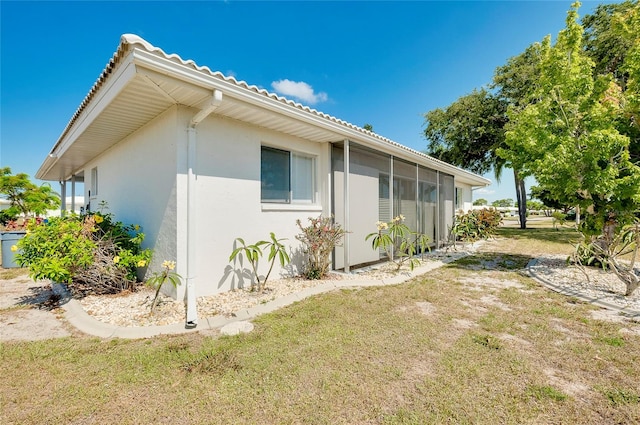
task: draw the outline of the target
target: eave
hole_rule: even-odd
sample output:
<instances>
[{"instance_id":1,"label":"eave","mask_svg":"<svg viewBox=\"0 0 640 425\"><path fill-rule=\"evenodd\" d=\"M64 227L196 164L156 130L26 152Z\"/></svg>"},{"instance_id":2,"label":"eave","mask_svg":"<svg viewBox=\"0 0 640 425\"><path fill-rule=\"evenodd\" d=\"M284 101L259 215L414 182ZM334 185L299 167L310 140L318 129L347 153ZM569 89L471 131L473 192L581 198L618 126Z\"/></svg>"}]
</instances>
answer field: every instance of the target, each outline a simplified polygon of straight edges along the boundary
<instances>
[{"instance_id":1,"label":"eave","mask_svg":"<svg viewBox=\"0 0 640 425\"><path fill-rule=\"evenodd\" d=\"M484 186L491 184L489 180L436 159L349 123L234 79L182 59L176 55L169 55L136 36L125 35L113 57L76 112L35 176L43 180L63 181L82 170L87 163L131 134L174 105L179 105L197 108L210 98L213 90L219 90L224 94L222 103L216 110L215 114L319 143L338 142L346 139L404 159L410 160L440 171L455 175L458 181L475 186Z\"/></svg>"}]
</instances>

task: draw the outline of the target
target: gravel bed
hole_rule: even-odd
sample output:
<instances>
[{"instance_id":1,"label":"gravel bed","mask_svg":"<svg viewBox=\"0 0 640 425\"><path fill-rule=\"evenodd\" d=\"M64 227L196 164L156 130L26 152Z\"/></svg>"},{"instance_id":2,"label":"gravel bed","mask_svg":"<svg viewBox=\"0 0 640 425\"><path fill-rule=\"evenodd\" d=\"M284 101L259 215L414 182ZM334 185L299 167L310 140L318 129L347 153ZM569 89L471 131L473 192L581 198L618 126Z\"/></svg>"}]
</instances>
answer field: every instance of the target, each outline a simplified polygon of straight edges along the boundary
<instances>
[{"instance_id":1,"label":"gravel bed","mask_svg":"<svg viewBox=\"0 0 640 425\"><path fill-rule=\"evenodd\" d=\"M126 292L115 295L88 296L79 300L85 311L99 321L119 326L130 327L165 325L183 322L186 316L186 311L184 303L161 294L161 298L153 313L149 312L154 293L150 288L143 287L134 292ZM197 297L198 314L200 318L218 316L231 317L235 312L322 284L329 281L365 279L378 280L394 277L398 275L389 264L381 264L356 270L351 273L330 273L327 280L308 280L301 278L291 278L267 281L267 288L263 293L253 292L248 289L239 289L210 296ZM457 251L437 250L425 255L425 262L445 263L466 255L475 250L476 245L459 246Z\"/></svg>"},{"instance_id":2,"label":"gravel bed","mask_svg":"<svg viewBox=\"0 0 640 425\"><path fill-rule=\"evenodd\" d=\"M588 267L580 268L574 265L567 264L566 256L549 256L539 257L534 265L530 267L530 271L535 275L567 292L577 292L583 296L597 301L640 312L640 289L636 290L631 296L624 296L626 287L614 274L595 267Z\"/></svg>"},{"instance_id":3,"label":"gravel bed","mask_svg":"<svg viewBox=\"0 0 640 425\"><path fill-rule=\"evenodd\" d=\"M239 289L197 299L198 313L201 318L217 316L231 317L236 312L330 281L364 279L378 280L398 276L388 263L360 269L348 274L331 272L327 280L307 280L300 278L291 278L268 281L265 292L253 292L248 289ZM186 313L184 303L163 295L154 312L150 314L150 306L155 292L148 288L142 288L137 291L108 296L89 296L79 300L86 312L98 320L118 326L129 327L163 325L184 322ZM640 289L628 298L624 296L625 287L615 276L596 268L585 268L589 278L577 266L567 265L566 257L558 256L543 256L529 269L537 276L567 291L577 291L587 297L632 310L640 311ZM426 255L424 263L436 263L440 265L473 253L477 247L468 245L453 251L438 250Z\"/></svg>"}]
</instances>

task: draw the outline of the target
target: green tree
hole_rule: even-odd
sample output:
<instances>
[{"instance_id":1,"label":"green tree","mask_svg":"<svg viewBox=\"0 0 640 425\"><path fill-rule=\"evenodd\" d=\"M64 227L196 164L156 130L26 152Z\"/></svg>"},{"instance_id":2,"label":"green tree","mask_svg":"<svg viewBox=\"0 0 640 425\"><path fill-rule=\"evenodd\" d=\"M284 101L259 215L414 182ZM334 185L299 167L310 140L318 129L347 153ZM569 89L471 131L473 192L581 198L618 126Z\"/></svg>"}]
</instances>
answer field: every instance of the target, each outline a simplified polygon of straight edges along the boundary
<instances>
[{"instance_id":1,"label":"green tree","mask_svg":"<svg viewBox=\"0 0 640 425\"><path fill-rule=\"evenodd\" d=\"M640 5L637 0L628 0L620 3L599 5L592 15L586 15L582 20L585 30L583 39L585 52L594 62L594 76L611 74L617 84L616 90L621 91L625 98L624 113L617 118L617 129L631 139L629 149L632 161L636 164L640 163L640 120L639 83L638 68L640 49ZM610 94L611 99L616 98Z\"/></svg>"},{"instance_id":2,"label":"green tree","mask_svg":"<svg viewBox=\"0 0 640 425\"><path fill-rule=\"evenodd\" d=\"M621 86L625 86L629 76L628 71L623 68L627 56L632 50L640 34L625 33L621 32L621 19L626 20L633 15L637 16L640 6L637 0L632 1L628 0L620 3L604 4L598 5L592 14L585 15L582 20L584 28L583 40L585 52L594 62L594 75L611 74Z\"/></svg>"},{"instance_id":3,"label":"green tree","mask_svg":"<svg viewBox=\"0 0 640 425\"><path fill-rule=\"evenodd\" d=\"M530 200L527 204L529 211L540 211L545 209L545 206L542 202L534 200Z\"/></svg>"},{"instance_id":4,"label":"green tree","mask_svg":"<svg viewBox=\"0 0 640 425\"><path fill-rule=\"evenodd\" d=\"M521 110L531 103L535 103L536 99L532 94L533 89L537 86L540 73L539 59L540 55L539 46L535 44L530 46L522 53L509 59L505 65L497 67L494 74L492 87L497 90L497 96L512 110ZM525 183L525 178L528 174L526 170L521 168L517 164L506 161L513 170L519 219L521 229L526 228L527 212L527 197ZM505 124L510 120L508 114ZM507 147L505 143L501 148Z\"/></svg>"},{"instance_id":5,"label":"green tree","mask_svg":"<svg viewBox=\"0 0 640 425\"><path fill-rule=\"evenodd\" d=\"M11 207L7 211L12 214L23 214L26 218L32 213L37 216L43 214L48 210L58 208L60 204L60 199L47 182L39 186L31 182L28 175L24 173L20 173L13 175L10 167L5 167L0 169L0 194L6 197L11 203Z\"/></svg>"},{"instance_id":6,"label":"green tree","mask_svg":"<svg viewBox=\"0 0 640 425\"><path fill-rule=\"evenodd\" d=\"M506 141L509 149L500 150L499 154L516 166L531 173L556 201L569 205L578 205L586 214L585 221L581 223L581 231L590 238L614 230L616 226L632 219L640 204L640 168L630 161L629 137L618 132L616 124L623 113L624 100L618 85L610 75L593 76L594 63L582 49L583 27L577 22L579 3L574 3L567 14L566 27L558 35L556 43L552 46L550 37L546 37L540 45L540 74L537 85L532 90L534 102L521 109L511 108L508 113L510 120L507 126Z\"/></svg>"},{"instance_id":7,"label":"green tree","mask_svg":"<svg viewBox=\"0 0 640 425\"><path fill-rule=\"evenodd\" d=\"M509 208L514 206L514 200L510 198L506 198L508 199L502 199L494 201L490 204L494 207Z\"/></svg>"},{"instance_id":8,"label":"green tree","mask_svg":"<svg viewBox=\"0 0 640 425\"><path fill-rule=\"evenodd\" d=\"M550 191L541 186L532 186L530 189L530 195L531 199L536 199L542 202L543 205L551 209L560 210L564 211L566 213L572 206L560 202L553 198Z\"/></svg>"},{"instance_id":9,"label":"green tree","mask_svg":"<svg viewBox=\"0 0 640 425\"><path fill-rule=\"evenodd\" d=\"M460 98L444 109L435 109L425 114L426 127L424 133L428 141L428 151L430 155L447 162L467 169L478 174L482 174L494 169L497 178L499 178L505 161L496 154L496 149L504 144L504 133L503 128L506 122L506 103L482 88Z\"/></svg>"},{"instance_id":10,"label":"green tree","mask_svg":"<svg viewBox=\"0 0 640 425\"><path fill-rule=\"evenodd\" d=\"M484 206L488 205L488 201L487 200L483 198L476 199L473 203L474 206Z\"/></svg>"}]
</instances>

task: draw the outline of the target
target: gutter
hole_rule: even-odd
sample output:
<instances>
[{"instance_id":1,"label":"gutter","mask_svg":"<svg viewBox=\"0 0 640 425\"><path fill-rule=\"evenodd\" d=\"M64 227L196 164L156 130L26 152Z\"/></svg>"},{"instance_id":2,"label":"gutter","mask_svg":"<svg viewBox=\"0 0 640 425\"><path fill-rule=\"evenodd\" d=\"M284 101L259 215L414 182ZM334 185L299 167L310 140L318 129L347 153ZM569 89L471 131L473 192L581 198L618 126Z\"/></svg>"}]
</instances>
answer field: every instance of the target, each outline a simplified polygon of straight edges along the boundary
<instances>
[{"instance_id":1,"label":"gutter","mask_svg":"<svg viewBox=\"0 0 640 425\"><path fill-rule=\"evenodd\" d=\"M186 322L186 328L195 328L198 322L195 280L196 227L196 174L194 171L196 163L197 143L197 135L196 128L203 120L217 109L221 103L223 96L222 92L216 89L213 93L212 97L209 103L193 116L188 126L187 163L188 172L187 177L187 253L186 276L186 303L187 307Z\"/></svg>"}]
</instances>

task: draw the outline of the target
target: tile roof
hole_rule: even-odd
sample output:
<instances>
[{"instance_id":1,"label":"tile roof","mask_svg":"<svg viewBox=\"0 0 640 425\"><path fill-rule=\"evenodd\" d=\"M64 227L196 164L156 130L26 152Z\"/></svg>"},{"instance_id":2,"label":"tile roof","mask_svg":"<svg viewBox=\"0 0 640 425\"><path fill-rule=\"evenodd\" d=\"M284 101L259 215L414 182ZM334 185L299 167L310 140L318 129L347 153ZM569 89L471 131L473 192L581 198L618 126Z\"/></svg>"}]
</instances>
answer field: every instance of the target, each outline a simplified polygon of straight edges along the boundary
<instances>
[{"instance_id":1,"label":"tile roof","mask_svg":"<svg viewBox=\"0 0 640 425\"><path fill-rule=\"evenodd\" d=\"M135 47L139 47L150 53L188 67L246 90L257 93L273 100L345 127L404 150L411 154L418 156L448 168L454 168L464 174L486 180L487 185L490 181L473 173L450 164L413 149L373 132L353 124L268 91L255 85L251 85L243 81L230 76L226 76L218 71L212 71L208 66L199 66L192 60L185 60L176 54L169 54L160 48L153 45L135 34L122 34L120 43L116 51L68 123L51 152L58 146L90 103L104 83L122 60Z\"/></svg>"}]
</instances>

